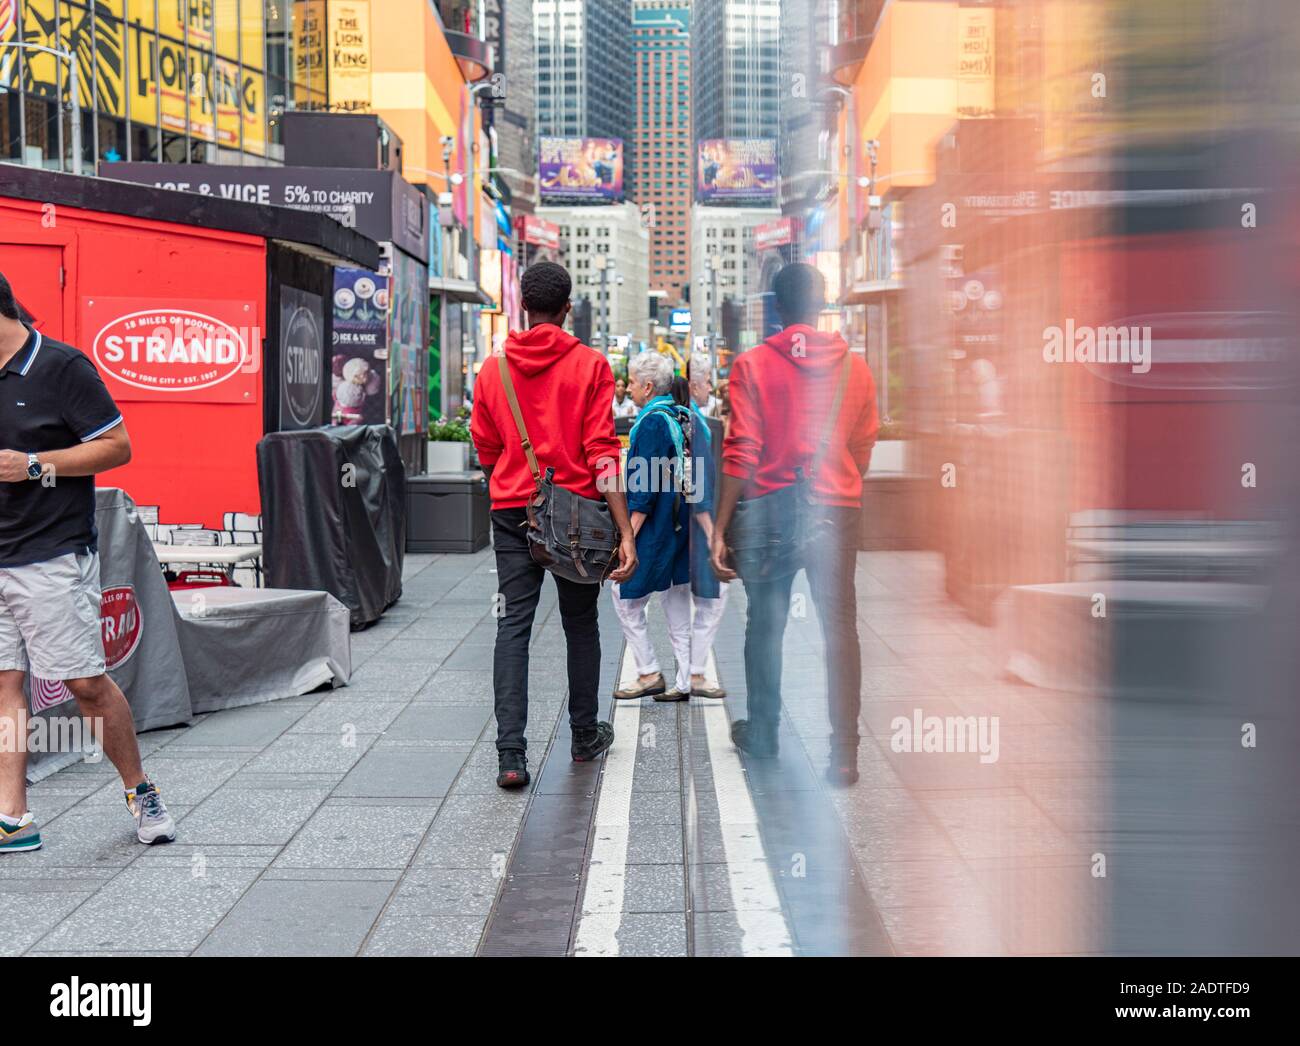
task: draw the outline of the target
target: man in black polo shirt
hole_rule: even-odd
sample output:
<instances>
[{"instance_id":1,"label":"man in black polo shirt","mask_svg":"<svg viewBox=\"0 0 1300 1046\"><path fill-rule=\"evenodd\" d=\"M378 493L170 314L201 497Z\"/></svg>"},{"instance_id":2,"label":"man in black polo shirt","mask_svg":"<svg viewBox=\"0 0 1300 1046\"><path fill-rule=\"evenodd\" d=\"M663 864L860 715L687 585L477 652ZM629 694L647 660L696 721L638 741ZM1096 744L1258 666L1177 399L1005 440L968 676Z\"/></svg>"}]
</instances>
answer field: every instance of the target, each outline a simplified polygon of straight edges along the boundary
<instances>
[{"instance_id":1,"label":"man in black polo shirt","mask_svg":"<svg viewBox=\"0 0 1300 1046\"><path fill-rule=\"evenodd\" d=\"M132 451L122 418L91 361L76 349L50 340L26 325L7 279L0 273L0 722L10 740L27 738L27 703L23 685L26 672L47 681L62 681L77 700L82 715L96 725L99 742L121 776L141 843L172 842L177 832L157 790L142 768L131 711L120 689L106 673L100 618L99 562L96 544L94 475L129 462ZM0 747L0 854L39 849L43 841L26 804L26 745L6 743Z\"/></svg>"}]
</instances>

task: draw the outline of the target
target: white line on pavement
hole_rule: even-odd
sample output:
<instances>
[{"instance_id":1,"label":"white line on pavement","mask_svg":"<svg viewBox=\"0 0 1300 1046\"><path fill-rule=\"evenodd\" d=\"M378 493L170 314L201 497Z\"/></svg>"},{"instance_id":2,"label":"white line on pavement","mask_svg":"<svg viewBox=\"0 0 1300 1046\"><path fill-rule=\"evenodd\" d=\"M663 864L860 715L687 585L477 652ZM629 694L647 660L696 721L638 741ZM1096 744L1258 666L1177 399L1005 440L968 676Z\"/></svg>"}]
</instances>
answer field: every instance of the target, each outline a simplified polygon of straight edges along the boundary
<instances>
[{"instance_id":1,"label":"white line on pavement","mask_svg":"<svg viewBox=\"0 0 1300 1046\"><path fill-rule=\"evenodd\" d=\"M641 699L617 702L612 717L616 738L605 758L604 770L595 817L595 831L574 952L579 956L615 956L619 953L617 936L622 920L630 827L630 807L639 733ZM626 648L618 687L630 685L638 676L631 649Z\"/></svg>"},{"instance_id":2,"label":"white line on pavement","mask_svg":"<svg viewBox=\"0 0 1300 1046\"><path fill-rule=\"evenodd\" d=\"M788 956L793 954L792 940L772 874L762 844L757 815L737 751L730 737L729 721L723 701L708 701L701 709L705 725L715 791L719 809L721 833L735 917L742 933L741 948L743 956ZM717 684L716 664L710 651L706 678L710 686Z\"/></svg>"}]
</instances>

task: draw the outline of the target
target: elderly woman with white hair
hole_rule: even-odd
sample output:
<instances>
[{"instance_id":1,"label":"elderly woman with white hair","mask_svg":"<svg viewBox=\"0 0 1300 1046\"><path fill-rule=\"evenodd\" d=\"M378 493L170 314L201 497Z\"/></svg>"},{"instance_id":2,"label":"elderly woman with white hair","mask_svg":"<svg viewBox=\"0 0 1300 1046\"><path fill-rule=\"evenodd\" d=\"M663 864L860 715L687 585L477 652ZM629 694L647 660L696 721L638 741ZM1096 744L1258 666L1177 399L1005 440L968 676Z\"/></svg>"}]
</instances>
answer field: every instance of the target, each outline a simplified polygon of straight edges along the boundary
<instances>
[{"instance_id":1,"label":"elderly woman with white hair","mask_svg":"<svg viewBox=\"0 0 1300 1046\"><path fill-rule=\"evenodd\" d=\"M616 690L613 696L619 700L652 697L657 701L689 700L692 621L689 548L690 514L686 499L686 458L690 413L670 395L675 371L668 357L649 350L629 359L628 391L639 409L630 437L626 477L627 499L637 546L638 568L629 579L613 586L614 606L635 662L637 679ZM647 606L655 592L659 593L677 663L673 689L668 688L648 631Z\"/></svg>"}]
</instances>

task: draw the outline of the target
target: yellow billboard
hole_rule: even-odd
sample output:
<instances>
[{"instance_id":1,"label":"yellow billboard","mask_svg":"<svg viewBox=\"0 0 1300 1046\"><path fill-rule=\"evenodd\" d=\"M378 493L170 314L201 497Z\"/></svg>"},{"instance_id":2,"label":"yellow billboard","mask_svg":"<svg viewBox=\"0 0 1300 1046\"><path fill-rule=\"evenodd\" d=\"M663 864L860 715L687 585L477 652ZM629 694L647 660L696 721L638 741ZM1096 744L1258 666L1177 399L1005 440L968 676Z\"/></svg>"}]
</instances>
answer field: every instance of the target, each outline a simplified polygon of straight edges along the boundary
<instances>
[{"instance_id":1,"label":"yellow billboard","mask_svg":"<svg viewBox=\"0 0 1300 1046\"><path fill-rule=\"evenodd\" d=\"M346 111L367 111L371 103L371 75L370 0L329 0L328 9L329 94L331 108Z\"/></svg>"}]
</instances>

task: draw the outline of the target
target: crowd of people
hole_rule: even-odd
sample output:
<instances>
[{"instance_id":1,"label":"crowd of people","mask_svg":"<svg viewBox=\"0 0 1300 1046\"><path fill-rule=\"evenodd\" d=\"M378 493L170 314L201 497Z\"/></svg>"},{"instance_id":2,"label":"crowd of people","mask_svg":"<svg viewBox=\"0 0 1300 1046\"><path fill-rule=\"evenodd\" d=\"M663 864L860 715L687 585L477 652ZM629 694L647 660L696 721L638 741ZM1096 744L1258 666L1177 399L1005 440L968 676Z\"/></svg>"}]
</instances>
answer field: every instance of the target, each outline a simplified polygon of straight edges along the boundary
<instances>
[{"instance_id":1,"label":"crowd of people","mask_svg":"<svg viewBox=\"0 0 1300 1046\"><path fill-rule=\"evenodd\" d=\"M744 694L748 715L732 721L732 739L749 757L776 756L780 733L783 640L796 574L804 571L825 637L831 739L830 780L839 785L856 781L860 677L855 572L863 481L878 427L874 382L863 357L817 323L826 306L823 277L809 264L789 265L776 276L773 294L784 329L733 358L725 390L716 388L710 356L696 352L679 375L669 357L653 350L634 354L617 380L606 358L563 329L571 308L572 280L562 265L544 261L525 270L520 283L528 327L505 338L477 380L470 432L489 484L499 603L493 670L499 787L528 785L528 675L534 618L547 572L553 574L565 639L572 759L595 760L614 743L613 726L599 719L602 648L598 616L606 580L635 672L617 672L613 700L723 701L713 649L737 580L745 589ZM41 336L0 275L0 721L24 733L28 716L27 675L67 686L122 779L124 798L142 844L171 841L177 832L157 787L142 765L129 705L106 670L99 622L100 580L94 513L94 476L129 461L131 449L124 421L93 364L80 351ZM0 751L0 853L39 849L41 833L26 805L26 757L22 745ZM675 663L666 672L652 640L648 612L656 601L666 620ZM616 417L631 420L626 452L616 430Z\"/></svg>"},{"instance_id":2,"label":"crowd of people","mask_svg":"<svg viewBox=\"0 0 1300 1046\"><path fill-rule=\"evenodd\" d=\"M527 785L528 654L533 619L547 568L554 572L566 641L573 759L592 759L613 744L613 725L597 720L601 653L597 612L605 579L636 671L616 684L614 700L724 700L712 652L734 582L744 584L747 600L744 648L746 716L732 722L732 741L754 759L778 755L784 636L796 574L804 571L825 638L831 742L828 778L836 785L856 782L861 675L855 576L863 482L878 428L874 381L865 361L837 334L817 327L826 303L823 276L810 264L787 265L772 288L784 329L733 359L725 396L716 395L710 357L693 353L682 375L662 352L646 351L630 356L626 374L616 377L603 356L563 330L573 283L563 266L543 261L523 273L521 290L529 329L510 335L499 349L499 366L485 366L479 376L472 429L480 463L489 477L500 589L505 598L494 661L500 787ZM599 556L601 540L552 515L557 491L604 505L608 570L580 577L556 569L557 559ZM658 596L676 663L666 674L651 637L647 610ZM633 419L624 455L614 419Z\"/></svg>"}]
</instances>

